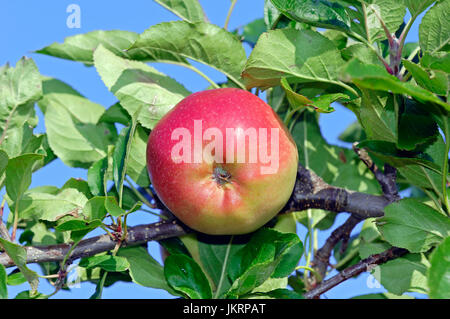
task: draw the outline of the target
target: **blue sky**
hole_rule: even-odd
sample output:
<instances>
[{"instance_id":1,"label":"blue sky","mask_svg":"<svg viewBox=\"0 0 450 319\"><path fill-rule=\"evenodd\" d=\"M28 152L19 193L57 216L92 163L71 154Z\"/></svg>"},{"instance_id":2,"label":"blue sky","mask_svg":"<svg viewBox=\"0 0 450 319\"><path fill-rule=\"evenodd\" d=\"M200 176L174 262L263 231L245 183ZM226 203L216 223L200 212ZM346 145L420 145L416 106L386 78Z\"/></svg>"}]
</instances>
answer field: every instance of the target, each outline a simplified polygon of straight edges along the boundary
<instances>
[{"instance_id":1,"label":"blue sky","mask_svg":"<svg viewBox=\"0 0 450 319\"><path fill-rule=\"evenodd\" d=\"M85 96L95 102L108 107L116 102L116 98L105 87L95 69L78 63L31 53L54 42L62 42L65 37L95 30L112 30L117 29L138 32L142 32L152 25L165 21L178 20L176 16L152 1L108 1L104 0L90 1L86 0L70 1L63 0L55 1L46 0L36 1L17 0L0 2L0 38L4 46L0 52L0 66L8 62L13 65L23 56L33 57L42 74L57 78L69 84ZM47 185L61 186L71 177L86 179L86 170L69 168L57 160L33 175L32 187ZM336 112L321 116L321 125L324 136L331 143L343 145L336 137L351 123L355 120L355 116L342 106L336 105ZM120 282L104 290L103 298L168 298L172 296L163 291ZM233 29L263 16L263 0L238 0L229 24L229 29ZM204 79L189 70L174 65L152 64L159 70L175 78L193 92L205 89L209 85ZM356 279L351 279L326 294L327 298L346 298L361 294L385 291L381 288L367 288L366 281L369 275L365 274ZM230 0L200 0L210 21L222 27L230 4ZM85 283L69 292L61 291L55 298L88 298L95 290L94 284ZM78 4L81 9L81 28L67 28L66 21L68 14L65 9L71 4ZM201 70L214 80L219 82L225 79L223 75L212 69L196 64ZM131 225L155 221L147 214L137 214L128 220ZM407 41L412 42L418 41L418 26L423 14L413 26ZM149 249L153 256L159 261L159 249L157 243L149 243ZM14 297L16 293L27 289L27 284L9 289L10 297ZM39 112L40 120L36 132L45 132L44 120ZM51 293L53 288L43 282L40 289L44 293ZM319 238L320 245L325 241L330 232L322 232ZM305 230L299 226L299 238L304 238ZM337 223L341 223L346 219L342 213L337 219ZM40 269L33 264L32 269Z\"/></svg>"}]
</instances>

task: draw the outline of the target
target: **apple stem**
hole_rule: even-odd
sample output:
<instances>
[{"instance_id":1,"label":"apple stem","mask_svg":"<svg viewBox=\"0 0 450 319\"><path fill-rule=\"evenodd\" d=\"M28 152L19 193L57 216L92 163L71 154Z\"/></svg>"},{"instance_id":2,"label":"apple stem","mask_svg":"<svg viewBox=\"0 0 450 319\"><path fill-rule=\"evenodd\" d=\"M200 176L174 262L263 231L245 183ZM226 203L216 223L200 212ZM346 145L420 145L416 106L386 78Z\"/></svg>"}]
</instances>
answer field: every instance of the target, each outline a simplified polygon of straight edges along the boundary
<instances>
[{"instance_id":1,"label":"apple stem","mask_svg":"<svg viewBox=\"0 0 450 319\"><path fill-rule=\"evenodd\" d=\"M213 170L213 179L220 185L218 186L222 186L230 182L231 174L222 167L220 166L215 166Z\"/></svg>"}]
</instances>

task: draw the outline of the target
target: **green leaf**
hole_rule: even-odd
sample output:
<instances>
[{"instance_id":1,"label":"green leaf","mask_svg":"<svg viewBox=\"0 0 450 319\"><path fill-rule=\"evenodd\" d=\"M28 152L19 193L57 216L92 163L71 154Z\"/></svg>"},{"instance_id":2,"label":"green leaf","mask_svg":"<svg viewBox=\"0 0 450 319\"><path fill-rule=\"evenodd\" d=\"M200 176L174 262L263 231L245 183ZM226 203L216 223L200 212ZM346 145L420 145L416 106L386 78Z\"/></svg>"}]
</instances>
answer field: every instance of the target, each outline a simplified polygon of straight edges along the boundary
<instances>
[{"instance_id":1,"label":"green leaf","mask_svg":"<svg viewBox=\"0 0 450 319\"><path fill-rule=\"evenodd\" d=\"M185 296L191 299L208 299L212 298L212 292L207 278L200 267L192 258L185 255L175 254L167 257L165 261L164 271L164 275L169 285L175 290L181 293Z\"/></svg>"},{"instance_id":2,"label":"green leaf","mask_svg":"<svg viewBox=\"0 0 450 319\"><path fill-rule=\"evenodd\" d=\"M270 0L265 0L264 9L264 20L267 30L273 29L275 23L279 23L283 15L282 14L273 4Z\"/></svg>"},{"instance_id":3,"label":"green leaf","mask_svg":"<svg viewBox=\"0 0 450 319\"><path fill-rule=\"evenodd\" d=\"M447 237L433 252L430 258L431 265L427 274L429 289L430 289L429 294L430 298L441 299L450 299L450 237Z\"/></svg>"},{"instance_id":4,"label":"green leaf","mask_svg":"<svg viewBox=\"0 0 450 319\"><path fill-rule=\"evenodd\" d=\"M334 108L330 105L333 103L338 101L343 102L349 101L350 99L351 98L347 95L342 93L335 93L331 94L323 94L319 96L315 97L311 99L313 105L316 109L319 113L320 111L317 110L323 110L323 112L328 112L328 110L333 109L334 111Z\"/></svg>"},{"instance_id":5,"label":"green leaf","mask_svg":"<svg viewBox=\"0 0 450 319\"><path fill-rule=\"evenodd\" d=\"M348 6L347 11L351 20L351 30L356 33L365 38L371 43L375 42L377 40L382 40L387 38L380 19L380 17L390 33L395 33L402 24L406 11L405 5L401 1L391 0L358 0L358 2L352 1Z\"/></svg>"},{"instance_id":6,"label":"green leaf","mask_svg":"<svg viewBox=\"0 0 450 319\"><path fill-rule=\"evenodd\" d=\"M288 277L283 277L281 278L270 278L267 280L261 285L252 290L251 294L258 293L265 293L278 289L284 289L287 287L288 283Z\"/></svg>"},{"instance_id":7,"label":"green leaf","mask_svg":"<svg viewBox=\"0 0 450 319\"><path fill-rule=\"evenodd\" d=\"M101 267L96 267L88 269L78 266L76 271L77 275L76 281L82 282L89 281L96 284L100 281L105 271ZM128 283L132 282L131 278L127 272L109 272L104 282L104 287L108 287L118 282L118 281L122 281Z\"/></svg>"},{"instance_id":8,"label":"green leaf","mask_svg":"<svg viewBox=\"0 0 450 319\"><path fill-rule=\"evenodd\" d=\"M35 293L34 293L31 291L26 290L19 293L13 298L16 299L48 299L48 296L40 293L39 292Z\"/></svg>"},{"instance_id":9,"label":"green leaf","mask_svg":"<svg viewBox=\"0 0 450 319\"><path fill-rule=\"evenodd\" d=\"M430 92L418 86L413 85L409 82L403 82L394 76L389 74L383 67L376 65L365 65L357 60L352 60L346 65L343 77L347 80L350 80L357 85L372 90L380 90L394 93L410 95L412 97L423 103L430 102L438 104L449 111L450 109L450 105L439 98Z\"/></svg>"},{"instance_id":10,"label":"green leaf","mask_svg":"<svg viewBox=\"0 0 450 319\"><path fill-rule=\"evenodd\" d=\"M8 299L7 279L8 278L7 275L6 270L3 265L0 265L0 299Z\"/></svg>"},{"instance_id":11,"label":"green leaf","mask_svg":"<svg viewBox=\"0 0 450 319\"><path fill-rule=\"evenodd\" d=\"M25 193L20 200L18 209L19 211L19 217L22 219L36 219L50 221L55 221L67 215L76 215L80 213L88 200L84 194L75 189L70 188L68 189L62 190L55 194L46 193L32 190Z\"/></svg>"},{"instance_id":12,"label":"green leaf","mask_svg":"<svg viewBox=\"0 0 450 319\"><path fill-rule=\"evenodd\" d=\"M23 58L17 62L15 69L7 65L0 69L0 145L7 137L9 129L14 128L21 128L29 118L34 116L34 103L42 94L42 86L39 72L33 60L27 58Z\"/></svg>"},{"instance_id":13,"label":"green leaf","mask_svg":"<svg viewBox=\"0 0 450 319\"><path fill-rule=\"evenodd\" d=\"M15 157L23 154L30 153L36 153L44 155L47 157L43 163L47 163L55 158L48 146L47 143L45 134L33 134L34 127L28 122L23 123L23 126L19 127L10 127L4 141L0 147L7 153L9 157ZM30 111L34 112L34 104L30 102Z\"/></svg>"},{"instance_id":14,"label":"green leaf","mask_svg":"<svg viewBox=\"0 0 450 319\"><path fill-rule=\"evenodd\" d=\"M74 231L89 230L94 229L102 225L102 222L99 220L88 221L81 219L72 219L62 223L55 227L56 230L61 231Z\"/></svg>"},{"instance_id":15,"label":"green leaf","mask_svg":"<svg viewBox=\"0 0 450 319\"><path fill-rule=\"evenodd\" d=\"M286 77L289 83L320 82L327 84L342 86L346 89L349 88L338 80L339 69L344 62L339 51L333 42L318 32L310 30L304 30L300 32L292 29L280 29L278 30L272 30L262 35L259 39L246 64L242 76L247 88L258 87L267 88L275 86L280 83L281 78Z\"/></svg>"},{"instance_id":16,"label":"green leaf","mask_svg":"<svg viewBox=\"0 0 450 319\"><path fill-rule=\"evenodd\" d=\"M107 198L106 196L105 207L106 209L109 214L114 217L118 217L126 214L126 211L122 208L119 205L114 197L112 197L108 196Z\"/></svg>"},{"instance_id":17,"label":"green leaf","mask_svg":"<svg viewBox=\"0 0 450 319\"><path fill-rule=\"evenodd\" d=\"M296 221L302 224L306 227L310 226L322 230L329 229L334 223L337 214L323 210L317 209L311 209L311 215L313 216L312 220L308 218L308 211L303 211L295 212L294 216Z\"/></svg>"},{"instance_id":18,"label":"green leaf","mask_svg":"<svg viewBox=\"0 0 450 319\"><path fill-rule=\"evenodd\" d=\"M0 109L2 113L2 120L9 109L10 113L15 108L28 102L37 100L42 94L42 86L39 72L36 65L32 59L23 57L21 60L19 60L14 68L7 65L1 68L0 69Z\"/></svg>"},{"instance_id":19,"label":"green leaf","mask_svg":"<svg viewBox=\"0 0 450 319\"><path fill-rule=\"evenodd\" d=\"M358 120L356 121L351 124L339 135L338 139L344 142L351 143L362 141L367 139L367 138L366 134Z\"/></svg>"},{"instance_id":20,"label":"green leaf","mask_svg":"<svg viewBox=\"0 0 450 319\"><path fill-rule=\"evenodd\" d=\"M131 118L129 114L123 107L120 103L115 103L106 110L99 120L99 122L113 123L119 123L124 125L127 126L131 123Z\"/></svg>"},{"instance_id":21,"label":"green leaf","mask_svg":"<svg viewBox=\"0 0 450 319\"><path fill-rule=\"evenodd\" d=\"M428 289L426 277L427 270L429 267L429 263L423 254L408 254L402 257L392 260L382 265L377 267L372 271L372 275L391 293L397 295L401 295L405 292L416 292L424 294L428 294Z\"/></svg>"},{"instance_id":22,"label":"green leaf","mask_svg":"<svg viewBox=\"0 0 450 319\"><path fill-rule=\"evenodd\" d=\"M98 46L101 45L119 56L130 59L138 58L138 56L131 54L125 50L130 47L138 37L138 34L134 32L115 30L109 31L98 30L90 32L76 35L65 38L64 43L54 43L35 52L61 58L81 62L89 65L93 64L93 53Z\"/></svg>"},{"instance_id":23,"label":"green leaf","mask_svg":"<svg viewBox=\"0 0 450 319\"><path fill-rule=\"evenodd\" d=\"M290 18L297 21L310 24L314 26L326 28L338 29L346 31L350 29L350 19L344 7L338 3L325 0L321 0L317 1L313 0L271 0L274 6L281 12Z\"/></svg>"},{"instance_id":24,"label":"green leaf","mask_svg":"<svg viewBox=\"0 0 450 319\"><path fill-rule=\"evenodd\" d=\"M359 178L355 181L358 187L363 184L368 185L364 190L373 189L377 183L372 176L368 177L367 172L361 171L361 167L351 160L356 160L355 154L350 150L345 148L341 148L327 143L322 135L317 117L317 113L310 111L305 111L296 118L291 130L292 135L299 149L299 162L313 171L328 183L334 183L339 182L338 176L343 177L341 172L345 172L344 175L355 176ZM321 157L322 161L314 160ZM325 161L328 165L322 165ZM357 191L363 189L352 189Z\"/></svg>"},{"instance_id":25,"label":"green leaf","mask_svg":"<svg viewBox=\"0 0 450 319\"><path fill-rule=\"evenodd\" d=\"M32 226L28 228L20 235L19 241L24 245L33 245L37 246L48 245L54 245L59 243L66 242L69 238L69 234L65 234L57 232L50 228L52 226L46 227L49 225L44 222L37 222L33 224L31 222ZM41 264L42 268L45 274L48 274L56 272L58 267L56 264L45 263Z\"/></svg>"},{"instance_id":26,"label":"green leaf","mask_svg":"<svg viewBox=\"0 0 450 319\"><path fill-rule=\"evenodd\" d=\"M138 116L139 121L145 128L153 128L160 118L165 114L182 99L191 93L173 79L159 72L155 69L141 62L126 60L115 55L100 45L94 53L94 58L95 66L103 81L110 91L119 99L122 106L133 116L139 109L143 109Z\"/></svg>"},{"instance_id":27,"label":"green leaf","mask_svg":"<svg viewBox=\"0 0 450 319\"><path fill-rule=\"evenodd\" d=\"M387 292L383 293L378 293L368 294L352 297L351 299L396 299L414 299L414 297L409 295L406 295L398 296L394 294Z\"/></svg>"},{"instance_id":28,"label":"green leaf","mask_svg":"<svg viewBox=\"0 0 450 319\"><path fill-rule=\"evenodd\" d=\"M0 237L0 247L1 245L8 256L9 256L30 284L31 290L30 296L37 294L37 290L39 282L38 274L27 267L27 254L26 249L21 246L14 243L8 241Z\"/></svg>"},{"instance_id":29,"label":"green leaf","mask_svg":"<svg viewBox=\"0 0 450 319\"><path fill-rule=\"evenodd\" d=\"M173 238L169 238L158 241L158 242L162 247L160 248L166 250L168 254L184 254L190 256L190 254L188 250L182 241L177 237L171 237Z\"/></svg>"},{"instance_id":30,"label":"green leaf","mask_svg":"<svg viewBox=\"0 0 450 319\"><path fill-rule=\"evenodd\" d=\"M227 275L230 262L232 257L243 245L242 240L247 236L208 236L199 234L197 235L198 241L198 248L200 260L203 268L207 274L211 279L214 286L215 296L220 296L230 288L232 283Z\"/></svg>"},{"instance_id":31,"label":"green leaf","mask_svg":"<svg viewBox=\"0 0 450 319\"><path fill-rule=\"evenodd\" d=\"M182 64L186 64L186 59L191 59L208 65L223 73L235 83L241 86L240 76L246 60L246 56L244 48L236 36L215 25L203 22L190 23L185 21L174 21L158 24L151 27L142 33L130 49L139 49L144 51L156 61Z\"/></svg>"},{"instance_id":32,"label":"green leaf","mask_svg":"<svg viewBox=\"0 0 450 319\"><path fill-rule=\"evenodd\" d=\"M101 105L92 102L82 96L72 88L63 82L53 79L46 78L43 82L44 96L38 103L45 116L45 125L47 129L48 141L51 148L56 155L67 165L73 167L78 167L89 168L92 163L97 161L106 156L108 144L113 144L116 136L116 132L111 130L110 124L104 123L96 124L105 110Z\"/></svg>"},{"instance_id":33,"label":"green leaf","mask_svg":"<svg viewBox=\"0 0 450 319\"><path fill-rule=\"evenodd\" d=\"M425 52L434 53L440 51L447 51L450 49L449 45L450 37L450 24L448 24L450 8L450 1L440 1L433 6L424 16L419 27L419 41L421 49Z\"/></svg>"},{"instance_id":34,"label":"green leaf","mask_svg":"<svg viewBox=\"0 0 450 319\"><path fill-rule=\"evenodd\" d=\"M439 164L434 163L437 161L431 161L432 157L427 154L423 153L414 153L402 152L396 148L395 144L382 141L376 141L369 140L361 142L357 146L361 148L366 148L369 152L375 155L387 163L398 168L409 165L422 165L422 166L435 171L439 171L440 167Z\"/></svg>"},{"instance_id":35,"label":"green leaf","mask_svg":"<svg viewBox=\"0 0 450 319\"><path fill-rule=\"evenodd\" d=\"M286 277L292 273L298 263L303 251L303 246L297 235L292 233L282 233L272 229L263 228L254 234L248 243L233 256L229 267L229 275L233 282L232 286L228 292L228 296L240 296L250 292L255 288L261 286L268 278L279 278Z\"/></svg>"},{"instance_id":36,"label":"green leaf","mask_svg":"<svg viewBox=\"0 0 450 319\"><path fill-rule=\"evenodd\" d=\"M297 264L303 252L303 244L295 233L284 233L271 229L263 229L254 235L249 243L242 250L248 253L247 249L253 249L252 244L258 246L262 243L267 245L269 241L273 241L269 245L275 245L275 260L279 258L279 263L276 267L271 277L278 278L286 277L291 274L291 273ZM263 249L266 248L259 246ZM247 261L250 261L245 257Z\"/></svg>"},{"instance_id":37,"label":"green leaf","mask_svg":"<svg viewBox=\"0 0 450 319\"><path fill-rule=\"evenodd\" d=\"M294 291L287 289L277 289L262 293L256 293L256 295L265 296L274 299L304 299L304 297L300 294Z\"/></svg>"},{"instance_id":38,"label":"green leaf","mask_svg":"<svg viewBox=\"0 0 450 319\"><path fill-rule=\"evenodd\" d=\"M135 193L130 187L126 186L125 185L123 189L122 200L122 207L125 211L130 209L140 200ZM116 200L116 204L117 206L118 199L118 195L117 190L113 186L108 193L108 196L113 196Z\"/></svg>"},{"instance_id":39,"label":"green leaf","mask_svg":"<svg viewBox=\"0 0 450 319\"><path fill-rule=\"evenodd\" d=\"M31 178L33 166L37 161L42 160L43 156L38 154L26 154L10 159L6 168L6 191L9 197L13 202L18 201L31 184Z\"/></svg>"},{"instance_id":40,"label":"green leaf","mask_svg":"<svg viewBox=\"0 0 450 319\"><path fill-rule=\"evenodd\" d=\"M64 183L60 190L61 191L68 189L75 189L79 191L81 193L85 195L85 197L89 199L92 198L92 194L89 187L88 182L80 178L70 178L69 180Z\"/></svg>"},{"instance_id":41,"label":"green leaf","mask_svg":"<svg viewBox=\"0 0 450 319\"><path fill-rule=\"evenodd\" d=\"M2 175L6 168L8 163L9 158L7 153L5 151L1 150L0 151L0 176Z\"/></svg>"},{"instance_id":42,"label":"green leaf","mask_svg":"<svg viewBox=\"0 0 450 319\"><path fill-rule=\"evenodd\" d=\"M421 1L413 0L402 0L402 1L409 10L412 16L416 16L423 12L424 11L431 5L435 2L437 1L435 0L419 0Z\"/></svg>"},{"instance_id":43,"label":"green leaf","mask_svg":"<svg viewBox=\"0 0 450 319\"><path fill-rule=\"evenodd\" d=\"M128 248L122 248L118 251L118 255L126 258L129 263L129 270L132 281L138 284L147 287L163 289L174 295L176 294L167 284L164 278L164 272L163 268L148 252L146 248L142 247L132 247Z\"/></svg>"},{"instance_id":44,"label":"green leaf","mask_svg":"<svg viewBox=\"0 0 450 319\"><path fill-rule=\"evenodd\" d=\"M91 193L95 196L105 196L105 177L107 170L108 162L108 158L106 157L99 160L92 165L88 170L87 176L88 178L88 183Z\"/></svg>"},{"instance_id":45,"label":"green leaf","mask_svg":"<svg viewBox=\"0 0 450 319\"><path fill-rule=\"evenodd\" d=\"M197 22L202 21L206 22L207 19L200 4L198 0L154 0L159 4L169 10L182 19L189 22Z\"/></svg>"},{"instance_id":46,"label":"green leaf","mask_svg":"<svg viewBox=\"0 0 450 319\"><path fill-rule=\"evenodd\" d=\"M444 52L437 52L433 54L427 53L425 53L422 57L422 58L420 62L423 67L430 69L443 71L447 73L450 73L450 53Z\"/></svg>"},{"instance_id":47,"label":"green leaf","mask_svg":"<svg viewBox=\"0 0 450 319\"><path fill-rule=\"evenodd\" d=\"M364 240L362 240L359 246L358 251L361 258L362 259L368 258L368 257L372 255L381 253L392 247L392 246L385 242L367 242Z\"/></svg>"},{"instance_id":48,"label":"green leaf","mask_svg":"<svg viewBox=\"0 0 450 319\"><path fill-rule=\"evenodd\" d=\"M403 112L400 117L398 132L399 131L397 147L404 150L414 150L419 147L422 147L426 144L430 144L435 142L439 133L438 131L438 127L432 116L429 112L413 101L408 99L409 100L405 100Z\"/></svg>"},{"instance_id":49,"label":"green leaf","mask_svg":"<svg viewBox=\"0 0 450 319\"><path fill-rule=\"evenodd\" d=\"M96 286L96 288L94 292L89 298L90 299L101 299L102 297L103 290L107 276L108 276L108 272L101 272L101 277Z\"/></svg>"},{"instance_id":50,"label":"green leaf","mask_svg":"<svg viewBox=\"0 0 450 319\"><path fill-rule=\"evenodd\" d=\"M285 15L280 12L273 4L270 0L265 0L264 9L264 21L267 30L275 29L290 28L298 30L311 29L311 26L305 23L294 21L289 18Z\"/></svg>"},{"instance_id":51,"label":"green leaf","mask_svg":"<svg viewBox=\"0 0 450 319\"><path fill-rule=\"evenodd\" d=\"M27 281L23 274L19 271L16 270L14 271L8 275L7 280L7 285L14 286L20 285L26 282Z\"/></svg>"},{"instance_id":52,"label":"green leaf","mask_svg":"<svg viewBox=\"0 0 450 319\"><path fill-rule=\"evenodd\" d=\"M422 87L438 95L442 95L443 96L447 95L449 88L449 84L448 75L444 72L439 71L435 70L428 70L424 68L417 64L411 62L407 60L403 60L403 64L405 67L411 74L416 82Z\"/></svg>"},{"instance_id":53,"label":"green leaf","mask_svg":"<svg viewBox=\"0 0 450 319\"><path fill-rule=\"evenodd\" d=\"M429 206L421 203L414 199L405 199L389 205L385 209L385 216L381 218L378 227L383 236L388 242L394 246L401 247L407 249L411 252L424 252L428 250L432 247L442 242L444 238L450 236L450 220L446 217Z\"/></svg>"},{"instance_id":54,"label":"green leaf","mask_svg":"<svg viewBox=\"0 0 450 319\"><path fill-rule=\"evenodd\" d=\"M253 21L245 25L242 32L241 36L244 42L248 43L249 44L253 47L254 46L261 35L263 33L267 30L266 27L266 23L265 25L264 19L260 18Z\"/></svg>"},{"instance_id":55,"label":"green leaf","mask_svg":"<svg viewBox=\"0 0 450 319\"><path fill-rule=\"evenodd\" d=\"M240 296L244 295L250 292L255 288L259 286L265 282L270 277L274 270L274 264L269 259L267 261L256 263L248 268L247 270L234 281L233 284L227 293L227 298L236 298Z\"/></svg>"},{"instance_id":56,"label":"green leaf","mask_svg":"<svg viewBox=\"0 0 450 319\"><path fill-rule=\"evenodd\" d=\"M366 10L367 22L366 27L369 31L370 39L372 42L376 39L382 39L386 38L385 32L379 19L378 16L380 16L390 33L395 33L399 28L403 22L404 17L406 13L405 7L400 1L392 0L369 0L364 2L368 3L367 4L365 10Z\"/></svg>"},{"instance_id":57,"label":"green leaf","mask_svg":"<svg viewBox=\"0 0 450 319\"><path fill-rule=\"evenodd\" d=\"M281 78L281 85L286 92L286 96L290 104L293 109L300 109L303 107L311 107L315 110L320 113L326 113L333 112L334 108L330 104L339 100L348 100L349 96L341 93L329 94L323 94L314 98L310 99L298 93L293 91L291 87L285 78Z\"/></svg>"},{"instance_id":58,"label":"green leaf","mask_svg":"<svg viewBox=\"0 0 450 319\"><path fill-rule=\"evenodd\" d=\"M281 78L280 82L281 86L285 92L286 94L286 98L287 98L292 109L300 109L301 107L305 107L310 106L312 102L306 97L298 93L294 92L286 78ZM330 111L334 111L334 108L333 110Z\"/></svg>"},{"instance_id":59,"label":"green leaf","mask_svg":"<svg viewBox=\"0 0 450 319\"><path fill-rule=\"evenodd\" d=\"M441 163L443 163L445 154L445 144L441 136L438 134L436 142L426 147L425 149L418 153L401 152L397 149L395 144L391 143L376 141L365 141L358 144L358 147L365 148L373 155L394 167L396 167L403 177L416 186L434 190L437 194L441 194L439 187L442 175L441 172Z\"/></svg>"},{"instance_id":60,"label":"green leaf","mask_svg":"<svg viewBox=\"0 0 450 319\"><path fill-rule=\"evenodd\" d=\"M123 190L123 185L125 177L127 165L127 161L130 151L130 141L134 134L135 129L136 125L135 124L128 127L123 128L120 134L117 142L114 149L113 158L113 177L114 181L119 197L119 201L121 201Z\"/></svg>"},{"instance_id":61,"label":"green leaf","mask_svg":"<svg viewBox=\"0 0 450 319\"><path fill-rule=\"evenodd\" d=\"M137 126L136 131L132 139L131 143L131 147L128 160L127 171L127 175L137 184L142 187L148 187L150 183L147 167L146 156L146 152L148 137L148 133L141 126Z\"/></svg>"},{"instance_id":62,"label":"green leaf","mask_svg":"<svg viewBox=\"0 0 450 319\"><path fill-rule=\"evenodd\" d=\"M84 258L80 261L79 266L88 269L96 267L99 267L106 271L111 272L121 272L125 271L129 269L129 263L127 259L122 256L102 255L93 256L88 258Z\"/></svg>"},{"instance_id":63,"label":"green leaf","mask_svg":"<svg viewBox=\"0 0 450 319\"><path fill-rule=\"evenodd\" d=\"M344 188L352 190L376 195L382 194L381 188L378 183L377 184L372 174L367 168L360 160L354 158L347 161L345 165L340 165L334 179L331 183L335 186ZM328 221L330 223L334 222L335 214L327 213ZM327 222L327 220L323 220L317 227L320 228L323 222Z\"/></svg>"},{"instance_id":64,"label":"green leaf","mask_svg":"<svg viewBox=\"0 0 450 319\"><path fill-rule=\"evenodd\" d=\"M348 38L345 33L342 32L338 30L329 29L324 31L323 34L325 36L332 41L339 50L344 50L342 49L346 48L348 42Z\"/></svg>"},{"instance_id":65,"label":"green leaf","mask_svg":"<svg viewBox=\"0 0 450 319\"><path fill-rule=\"evenodd\" d=\"M107 213L106 206L106 202L109 198L102 196L95 196L87 201L83 209L83 214L89 221L98 220L102 221Z\"/></svg>"},{"instance_id":66,"label":"green leaf","mask_svg":"<svg viewBox=\"0 0 450 319\"><path fill-rule=\"evenodd\" d=\"M356 43L350 45L346 47L341 51L343 58L347 61L354 59L358 60L365 64L372 64L382 66L384 67L383 63L380 60L375 52L367 47L367 45L360 43Z\"/></svg>"},{"instance_id":67,"label":"green leaf","mask_svg":"<svg viewBox=\"0 0 450 319\"><path fill-rule=\"evenodd\" d=\"M272 227L276 230L282 232L292 233L296 233L297 232L297 228L296 221L294 214L283 214L279 216L277 216L276 224Z\"/></svg>"}]
</instances>

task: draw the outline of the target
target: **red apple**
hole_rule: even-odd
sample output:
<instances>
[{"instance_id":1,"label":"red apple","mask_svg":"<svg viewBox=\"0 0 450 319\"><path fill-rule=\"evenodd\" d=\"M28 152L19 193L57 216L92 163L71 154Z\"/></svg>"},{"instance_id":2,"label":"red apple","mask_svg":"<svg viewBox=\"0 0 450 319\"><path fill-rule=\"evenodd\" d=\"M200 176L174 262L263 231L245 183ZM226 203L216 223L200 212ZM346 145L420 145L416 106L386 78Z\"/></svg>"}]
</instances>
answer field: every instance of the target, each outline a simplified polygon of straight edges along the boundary
<instances>
[{"instance_id":1,"label":"red apple","mask_svg":"<svg viewBox=\"0 0 450 319\"><path fill-rule=\"evenodd\" d=\"M288 130L270 106L258 97L245 90L230 88L222 88L194 93L182 100L158 122L150 134L147 146L147 163L150 179L155 190L160 199L175 216L192 229L208 234L225 235L249 233L259 228L275 216L287 202L293 190L296 178L298 159L297 147Z\"/></svg>"}]
</instances>

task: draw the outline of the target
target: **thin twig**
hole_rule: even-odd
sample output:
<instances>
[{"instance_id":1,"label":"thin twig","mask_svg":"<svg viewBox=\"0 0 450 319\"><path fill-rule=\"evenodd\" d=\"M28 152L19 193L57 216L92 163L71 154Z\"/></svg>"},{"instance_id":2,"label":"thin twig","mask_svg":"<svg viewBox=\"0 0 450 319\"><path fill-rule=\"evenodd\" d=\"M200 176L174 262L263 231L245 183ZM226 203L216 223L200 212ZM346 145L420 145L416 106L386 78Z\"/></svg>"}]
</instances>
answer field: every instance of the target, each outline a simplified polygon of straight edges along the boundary
<instances>
[{"instance_id":1,"label":"thin twig","mask_svg":"<svg viewBox=\"0 0 450 319\"><path fill-rule=\"evenodd\" d=\"M396 183L396 179L397 173L395 168L387 164L384 165L384 172L380 171L377 166L370 157L368 153L365 149L361 149L357 146L357 142L353 144L353 149L360 159L370 170L373 174L375 178L381 186L384 195L391 203L400 199Z\"/></svg>"},{"instance_id":2,"label":"thin twig","mask_svg":"<svg viewBox=\"0 0 450 319\"><path fill-rule=\"evenodd\" d=\"M231 4L228 12L227 15L224 25L224 29L227 30L231 15L232 12L234 8L237 1L238 0L232 0L232 3Z\"/></svg>"},{"instance_id":3,"label":"thin twig","mask_svg":"<svg viewBox=\"0 0 450 319\"><path fill-rule=\"evenodd\" d=\"M362 260L356 264L347 268L343 270L338 274L331 278L322 282L314 288L304 294L304 298L311 299L318 298L324 293L328 291L339 284L349 279L358 275L363 272L370 271L374 267L400 257L409 252L405 249L396 247L394 247L379 254L372 255L367 258Z\"/></svg>"},{"instance_id":4,"label":"thin twig","mask_svg":"<svg viewBox=\"0 0 450 319\"><path fill-rule=\"evenodd\" d=\"M313 264L315 270L324 278L328 268L329 264L329 260L332 252L335 246L340 242L342 242L341 249L344 253L351 233L354 228L362 219L358 217L353 215L348 218L344 224L334 230L325 243L315 254Z\"/></svg>"}]
</instances>

